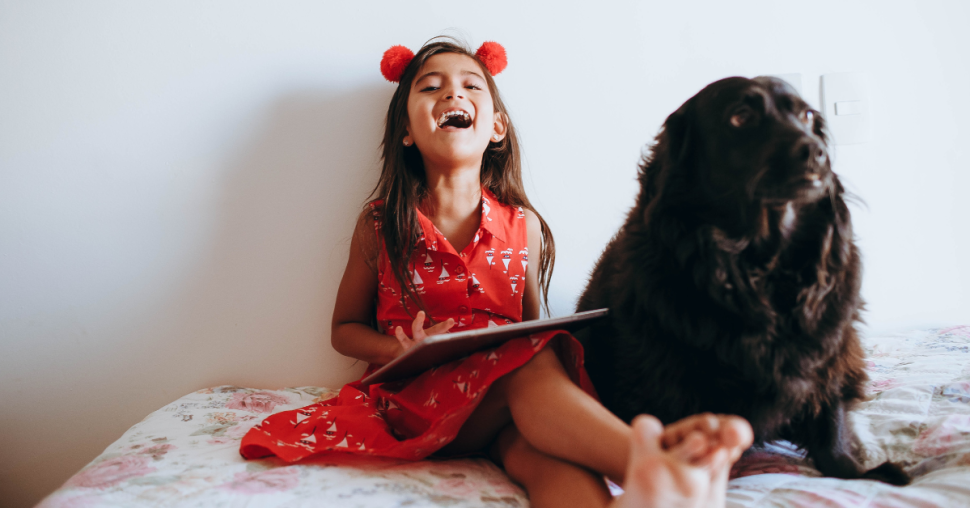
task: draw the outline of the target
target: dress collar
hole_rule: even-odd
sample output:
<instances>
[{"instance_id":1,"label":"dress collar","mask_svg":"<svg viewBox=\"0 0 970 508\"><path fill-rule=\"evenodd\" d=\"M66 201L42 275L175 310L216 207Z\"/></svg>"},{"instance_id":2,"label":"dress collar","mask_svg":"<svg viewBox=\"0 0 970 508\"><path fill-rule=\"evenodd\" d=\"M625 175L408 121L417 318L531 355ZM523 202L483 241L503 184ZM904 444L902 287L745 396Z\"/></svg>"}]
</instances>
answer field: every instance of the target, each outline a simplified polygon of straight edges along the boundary
<instances>
[{"instance_id":1,"label":"dress collar","mask_svg":"<svg viewBox=\"0 0 970 508\"><path fill-rule=\"evenodd\" d=\"M479 230L476 234L473 244L478 242L483 231L487 231L491 235L504 243L506 236L506 224L514 210L498 201L492 192L483 187L482 192L481 222ZM444 246L444 237L427 217L418 208L417 216L421 231L419 241L423 240L429 250L437 251Z\"/></svg>"},{"instance_id":2,"label":"dress collar","mask_svg":"<svg viewBox=\"0 0 970 508\"><path fill-rule=\"evenodd\" d=\"M509 221L510 215L513 212L511 208L501 203L488 189L483 187L482 192L482 209L480 229L487 231L493 236L504 243L506 238L506 225Z\"/></svg>"}]
</instances>

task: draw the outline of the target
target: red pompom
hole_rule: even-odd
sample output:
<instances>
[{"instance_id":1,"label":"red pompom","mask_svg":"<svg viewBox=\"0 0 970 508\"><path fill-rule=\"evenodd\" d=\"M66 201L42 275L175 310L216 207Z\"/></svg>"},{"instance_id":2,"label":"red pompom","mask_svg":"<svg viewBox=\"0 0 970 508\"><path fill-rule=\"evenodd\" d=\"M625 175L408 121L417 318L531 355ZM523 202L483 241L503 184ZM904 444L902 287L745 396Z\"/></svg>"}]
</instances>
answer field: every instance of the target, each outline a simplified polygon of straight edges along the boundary
<instances>
[{"instance_id":1,"label":"red pompom","mask_svg":"<svg viewBox=\"0 0 970 508\"><path fill-rule=\"evenodd\" d=\"M385 52L381 61L381 72L388 81L395 82L399 82L406 68L414 56L413 52L404 46L400 45L393 46Z\"/></svg>"},{"instance_id":2,"label":"red pompom","mask_svg":"<svg viewBox=\"0 0 970 508\"><path fill-rule=\"evenodd\" d=\"M507 55L504 47L496 42L489 41L483 43L475 54L488 70L491 75L494 76L502 72L507 67Z\"/></svg>"}]
</instances>

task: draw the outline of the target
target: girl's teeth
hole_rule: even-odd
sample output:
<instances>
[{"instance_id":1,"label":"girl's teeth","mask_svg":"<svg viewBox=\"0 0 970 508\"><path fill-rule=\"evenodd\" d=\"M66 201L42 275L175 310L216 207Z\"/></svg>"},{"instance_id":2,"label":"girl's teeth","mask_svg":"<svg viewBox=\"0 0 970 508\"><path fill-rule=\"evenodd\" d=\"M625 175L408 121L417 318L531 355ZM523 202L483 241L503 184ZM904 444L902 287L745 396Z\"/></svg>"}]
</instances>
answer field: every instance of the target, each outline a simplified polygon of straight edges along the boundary
<instances>
[{"instance_id":1,"label":"girl's teeth","mask_svg":"<svg viewBox=\"0 0 970 508\"><path fill-rule=\"evenodd\" d=\"M439 127L443 125L446 121L452 117L457 116L462 116L467 118L469 116L466 112L460 111L449 111L442 114L439 118L438 123L437 121Z\"/></svg>"}]
</instances>

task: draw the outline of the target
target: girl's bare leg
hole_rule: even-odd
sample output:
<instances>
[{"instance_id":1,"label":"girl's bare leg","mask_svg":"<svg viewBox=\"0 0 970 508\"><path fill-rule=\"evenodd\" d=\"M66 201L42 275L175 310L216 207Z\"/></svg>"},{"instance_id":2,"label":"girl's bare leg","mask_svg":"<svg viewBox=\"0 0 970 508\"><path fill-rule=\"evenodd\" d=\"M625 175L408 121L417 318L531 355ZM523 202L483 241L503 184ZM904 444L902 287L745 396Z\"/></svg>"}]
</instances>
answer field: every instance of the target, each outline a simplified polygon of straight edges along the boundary
<instances>
[{"instance_id":1,"label":"girl's bare leg","mask_svg":"<svg viewBox=\"0 0 970 508\"><path fill-rule=\"evenodd\" d=\"M515 439L505 436L506 468L512 478L526 486L530 496L555 496L560 484L568 483L577 489L570 494L575 499L581 496L595 507L605 486L593 471L606 475L629 490L620 501L631 506L723 506L730 466L751 443L751 426L741 418L698 414L657 430L640 422L636 441L632 429L573 383L551 348L545 348L525 365L494 383L485 398L451 445L444 450L450 453L482 449L511 418L518 430ZM529 476L530 464L540 464L546 475ZM624 480L628 474L635 476L628 485ZM649 417L659 427L659 420ZM566 505L583 506L574 502Z\"/></svg>"},{"instance_id":2,"label":"girl's bare leg","mask_svg":"<svg viewBox=\"0 0 970 508\"><path fill-rule=\"evenodd\" d=\"M612 497L601 475L571 463L547 455L535 449L520 435L514 425L509 425L499 436L493 449L500 457L506 471L512 480L524 487L528 494L531 506L538 508L551 507L577 507L605 508L611 503Z\"/></svg>"},{"instance_id":3,"label":"girl's bare leg","mask_svg":"<svg viewBox=\"0 0 970 508\"><path fill-rule=\"evenodd\" d=\"M514 421L519 431L531 445L546 454L579 464L608 476L620 484L629 458L630 427L574 383L560 363L552 347L546 347L523 366L495 382L452 442L440 451L445 455L465 453L485 449L501 430Z\"/></svg>"},{"instance_id":4,"label":"girl's bare leg","mask_svg":"<svg viewBox=\"0 0 970 508\"><path fill-rule=\"evenodd\" d=\"M518 431L532 447L545 454L578 464L607 476L622 485L629 458L631 431L630 427L572 382L552 348L547 346L522 367L502 378L492 386L505 401Z\"/></svg>"}]
</instances>

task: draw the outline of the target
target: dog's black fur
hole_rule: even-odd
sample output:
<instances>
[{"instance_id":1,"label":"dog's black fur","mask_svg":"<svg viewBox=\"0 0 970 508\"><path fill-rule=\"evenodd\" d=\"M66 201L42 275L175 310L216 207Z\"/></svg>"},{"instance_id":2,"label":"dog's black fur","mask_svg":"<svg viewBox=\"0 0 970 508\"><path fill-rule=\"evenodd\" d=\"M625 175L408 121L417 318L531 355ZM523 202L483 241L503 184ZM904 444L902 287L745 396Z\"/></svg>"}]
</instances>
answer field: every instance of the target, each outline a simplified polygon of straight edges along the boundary
<instances>
[{"instance_id":1,"label":"dog's black fur","mask_svg":"<svg viewBox=\"0 0 970 508\"><path fill-rule=\"evenodd\" d=\"M823 475L844 478L872 478L899 485L909 483L908 475L898 466L888 462L867 472L856 457L855 439L846 421L846 413L865 396L864 358L854 325L859 320L861 268L841 183L831 169L823 121L785 81L764 77L749 79L735 77L710 84L668 117L639 173L640 194L625 223L603 253L580 300L578 311L610 307L611 317L578 334L585 347L587 369L605 406L627 422L640 413L654 414L666 424L703 411L741 415L753 425L757 443L783 437L804 448Z\"/></svg>"}]
</instances>

